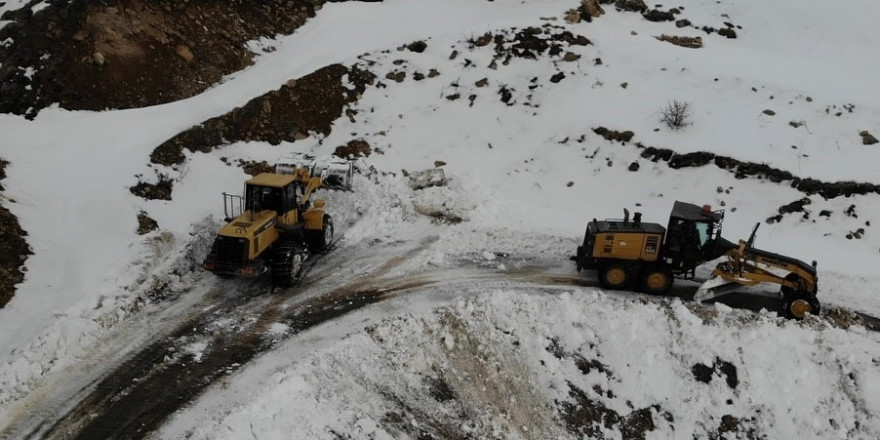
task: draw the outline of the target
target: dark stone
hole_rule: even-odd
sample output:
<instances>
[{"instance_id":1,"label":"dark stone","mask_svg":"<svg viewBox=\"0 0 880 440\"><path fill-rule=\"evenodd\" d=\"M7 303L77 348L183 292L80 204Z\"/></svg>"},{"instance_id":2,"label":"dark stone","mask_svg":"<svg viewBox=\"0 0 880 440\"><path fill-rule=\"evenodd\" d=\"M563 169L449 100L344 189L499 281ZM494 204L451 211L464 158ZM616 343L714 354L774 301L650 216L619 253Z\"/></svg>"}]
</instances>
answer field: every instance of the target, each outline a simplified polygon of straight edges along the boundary
<instances>
[{"instance_id":1,"label":"dark stone","mask_svg":"<svg viewBox=\"0 0 880 440\"><path fill-rule=\"evenodd\" d=\"M505 103L505 104L512 105L511 101L512 99L512 90L506 87L507 86L502 86L499 90L498 92L501 96L501 101Z\"/></svg>"},{"instance_id":2,"label":"dark stone","mask_svg":"<svg viewBox=\"0 0 880 440\"><path fill-rule=\"evenodd\" d=\"M634 12L641 12L646 11L647 7L646 3L642 0L616 0L615 7L622 10Z\"/></svg>"},{"instance_id":3,"label":"dark stone","mask_svg":"<svg viewBox=\"0 0 880 440\"><path fill-rule=\"evenodd\" d=\"M731 389L735 389L738 385L738 379L737 370L735 366L731 363L723 360L717 357L715 363L715 368L724 376L727 384Z\"/></svg>"},{"instance_id":4,"label":"dark stone","mask_svg":"<svg viewBox=\"0 0 880 440\"><path fill-rule=\"evenodd\" d=\"M632 172L635 172L639 170L640 166L638 162L636 161L634 161L628 166L628 170Z\"/></svg>"},{"instance_id":5,"label":"dark stone","mask_svg":"<svg viewBox=\"0 0 880 440\"><path fill-rule=\"evenodd\" d=\"M563 79L565 78L565 74L563 72L559 72L550 77L550 82L554 83L558 83Z\"/></svg>"},{"instance_id":6,"label":"dark stone","mask_svg":"<svg viewBox=\"0 0 880 440\"><path fill-rule=\"evenodd\" d=\"M811 198L805 197L801 199L790 203L779 208L778 209L779 214L787 214L797 212L804 212L804 206L808 205L812 203Z\"/></svg>"},{"instance_id":7,"label":"dark stone","mask_svg":"<svg viewBox=\"0 0 880 440\"><path fill-rule=\"evenodd\" d=\"M587 375L593 371L596 371L600 373L604 374L609 377L613 377L607 365L603 364L597 360L588 360L576 354L572 356L574 356L576 365L583 375Z\"/></svg>"},{"instance_id":8,"label":"dark stone","mask_svg":"<svg viewBox=\"0 0 880 440\"><path fill-rule=\"evenodd\" d=\"M694 152L681 155L679 154L674 155L669 162L669 166L674 169L677 169L687 167L698 167L706 165L716 157L713 153L703 152Z\"/></svg>"},{"instance_id":9,"label":"dark stone","mask_svg":"<svg viewBox=\"0 0 880 440\"><path fill-rule=\"evenodd\" d=\"M716 156L714 161L716 166L720 168L730 170L735 169L742 163L738 160L731 158L723 156Z\"/></svg>"},{"instance_id":10,"label":"dark stone","mask_svg":"<svg viewBox=\"0 0 880 440\"><path fill-rule=\"evenodd\" d=\"M725 38L733 39L737 38L737 34L736 33L733 29L729 28L722 28L717 31L718 34L727 37Z\"/></svg>"},{"instance_id":11,"label":"dark stone","mask_svg":"<svg viewBox=\"0 0 880 440\"><path fill-rule=\"evenodd\" d=\"M430 395L438 402L447 402L456 399L456 394L449 385L442 377L434 378L427 377L425 382L428 382Z\"/></svg>"},{"instance_id":12,"label":"dark stone","mask_svg":"<svg viewBox=\"0 0 880 440\"><path fill-rule=\"evenodd\" d=\"M630 131L625 131L621 132L608 129L604 127L598 127L593 130L596 134L601 136L607 140L612 141L629 142L634 136L634 132Z\"/></svg>"},{"instance_id":13,"label":"dark stone","mask_svg":"<svg viewBox=\"0 0 880 440\"><path fill-rule=\"evenodd\" d=\"M670 21L674 21L675 17L673 13L661 11L654 9L643 14L643 17L649 21L656 22Z\"/></svg>"},{"instance_id":14,"label":"dark stone","mask_svg":"<svg viewBox=\"0 0 880 440\"><path fill-rule=\"evenodd\" d=\"M680 19L682 20L677 20L675 23L676 27L681 28L686 27L691 25L691 23L689 20L685 19Z\"/></svg>"},{"instance_id":15,"label":"dark stone","mask_svg":"<svg viewBox=\"0 0 880 440\"><path fill-rule=\"evenodd\" d=\"M337 147L332 155L346 159L353 157L369 157L372 152L372 148L368 142L362 139L350 140L346 145Z\"/></svg>"},{"instance_id":16,"label":"dark stone","mask_svg":"<svg viewBox=\"0 0 880 440\"><path fill-rule=\"evenodd\" d=\"M137 216L138 224L139 225L137 231L138 235L143 235L158 229L158 223L153 219L148 216L146 212L140 211Z\"/></svg>"},{"instance_id":17,"label":"dark stone","mask_svg":"<svg viewBox=\"0 0 880 440\"><path fill-rule=\"evenodd\" d=\"M386 74L385 78L399 83L404 81L406 76L406 73L402 71L397 71L399 72L390 72Z\"/></svg>"},{"instance_id":18,"label":"dark stone","mask_svg":"<svg viewBox=\"0 0 880 440\"><path fill-rule=\"evenodd\" d=\"M472 41L473 44L478 47L482 47L488 45L491 41L492 43L493 35L488 32L483 35Z\"/></svg>"},{"instance_id":19,"label":"dark stone","mask_svg":"<svg viewBox=\"0 0 880 440\"><path fill-rule=\"evenodd\" d=\"M653 162L657 162L659 160L668 161L672 158L675 153L669 149L662 149L654 147L648 147L641 153L641 157L649 159Z\"/></svg>"},{"instance_id":20,"label":"dark stone","mask_svg":"<svg viewBox=\"0 0 880 440\"><path fill-rule=\"evenodd\" d=\"M427 48L427 46L426 42L422 41L417 41L407 45L406 48L412 52L421 53Z\"/></svg>"},{"instance_id":21,"label":"dark stone","mask_svg":"<svg viewBox=\"0 0 880 440\"><path fill-rule=\"evenodd\" d=\"M695 379L700 382L706 383L710 383L714 374L714 368L705 365L701 363L693 364L692 373Z\"/></svg>"}]
</instances>

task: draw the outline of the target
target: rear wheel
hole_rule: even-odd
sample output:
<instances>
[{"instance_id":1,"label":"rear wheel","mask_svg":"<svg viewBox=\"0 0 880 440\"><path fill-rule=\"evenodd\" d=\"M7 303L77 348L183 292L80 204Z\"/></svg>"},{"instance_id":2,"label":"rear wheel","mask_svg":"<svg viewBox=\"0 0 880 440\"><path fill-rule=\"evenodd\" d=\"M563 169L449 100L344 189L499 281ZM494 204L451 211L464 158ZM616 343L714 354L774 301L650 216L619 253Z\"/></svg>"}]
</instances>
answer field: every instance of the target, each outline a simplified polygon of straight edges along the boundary
<instances>
[{"instance_id":1,"label":"rear wheel","mask_svg":"<svg viewBox=\"0 0 880 440\"><path fill-rule=\"evenodd\" d=\"M323 215L322 227L321 230L312 230L308 231L308 243L310 252L315 253L325 252L332 242L334 234L334 228L331 215Z\"/></svg>"},{"instance_id":2,"label":"rear wheel","mask_svg":"<svg viewBox=\"0 0 880 440\"><path fill-rule=\"evenodd\" d=\"M603 267L600 269L599 276L600 284L606 288L615 289L623 289L629 286L631 279L630 272L626 265L613 263Z\"/></svg>"},{"instance_id":3,"label":"rear wheel","mask_svg":"<svg viewBox=\"0 0 880 440\"><path fill-rule=\"evenodd\" d=\"M809 313L817 316L821 310L820 304L815 294L805 291L797 290L795 291L788 291L783 293L784 297L782 313L786 318L793 319L803 319Z\"/></svg>"},{"instance_id":4,"label":"rear wheel","mask_svg":"<svg viewBox=\"0 0 880 440\"><path fill-rule=\"evenodd\" d=\"M295 280L301 270L304 259L304 253L300 247L294 243L280 243L274 253L272 260L272 281L273 285L284 287L290 286Z\"/></svg>"},{"instance_id":5,"label":"rear wheel","mask_svg":"<svg viewBox=\"0 0 880 440\"><path fill-rule=\"evenodd\" d=\"M660 295L666 293L671 287L673 283L673 277L671 271L661 267L653 266L649 266L642 271L641 278L641 289L646 293L654 295Z\"/></svg>"}]
</instances>

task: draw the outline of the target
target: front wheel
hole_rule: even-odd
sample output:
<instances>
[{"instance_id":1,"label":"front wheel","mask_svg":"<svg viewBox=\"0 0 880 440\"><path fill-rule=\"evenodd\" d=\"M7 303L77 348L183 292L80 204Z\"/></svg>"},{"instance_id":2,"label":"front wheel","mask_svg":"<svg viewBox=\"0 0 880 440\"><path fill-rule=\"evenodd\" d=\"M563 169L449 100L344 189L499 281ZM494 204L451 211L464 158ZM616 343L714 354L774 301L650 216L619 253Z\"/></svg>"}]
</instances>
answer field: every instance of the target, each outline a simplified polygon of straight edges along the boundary
<instances>
[{"instance_id":1,"label":"front wheel","mask_svg":"<svg viewBox=\"0 0 880 440\"><path fill-rule=\"evenodd\" d=\"M319 253L327 251L329 246L332 242L334 234L334 227L332 217L326 214L323 217L321 230L308 231L309 250L313 253Z\"/></svg>"},{"instance_id":2,"label":"front wheel","mask_svg":"<svg viewBox=\"0 0 880 440\"><path fill-rule=\"evenodd\" d=\"M305 258L303 250L295 244L291 243L282 243L277 247L272 258L272 283L277 286L284 287L288 287L294 283L301 270Z\"/></svg>"},{"instance_id":3,"label":"front wheel","mask_svg":"<svg viewBox=\"0 0 880 440\"><path fill-rule=\"evenodd\" d=\"M783 292L784 299L782 312L785 317L791 319L803 319L809 313L818 316L821 310L821 306L815 294L800 290Z\"/></svg>"}]
</instances>

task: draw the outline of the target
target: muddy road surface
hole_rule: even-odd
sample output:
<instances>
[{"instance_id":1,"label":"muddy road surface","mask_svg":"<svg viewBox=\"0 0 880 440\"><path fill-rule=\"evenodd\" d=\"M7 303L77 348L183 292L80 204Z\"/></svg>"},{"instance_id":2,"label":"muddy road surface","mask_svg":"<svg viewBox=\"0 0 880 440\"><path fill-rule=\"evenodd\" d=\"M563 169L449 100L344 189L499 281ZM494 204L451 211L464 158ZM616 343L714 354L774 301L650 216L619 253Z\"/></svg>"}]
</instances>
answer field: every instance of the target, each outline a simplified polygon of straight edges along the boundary
<instances>
[{"instance_id":1,"label":"muddy road surface","mask_svg":"<svg viewBox=\"0 0 880 440\"><path fill-rule=\"evenodd\" d=\"M273 291L265 282L219 281L210 297L159 337L145 343L118 362L109 362L105 369L77 372L89 377L66 390L67 394L36 403L0 435L4 439L142 439L160 427L169 416L192 401L206 389L286 338L393 296L403 295L425 286L449 287L478 285L487 288L536 289L551 292L569 290L573 287L599 287L591 273L578 275L556 263L543 265L530 262L503 270L463 263L459 266L412 274L401 268L415 255L428 247L437 238L427 238L420 241L373 241L334 251L313 260L298 285L289 289ZM781 301L769 295L731 294L717 300L732 307L753 310L778 310ZM699 285L680 281L670 295L690 301ZM880 320L864 316L865 327L880 331ZM616 292L609 295L632 296L631 292Z\"/></svg>"}]
</instances>

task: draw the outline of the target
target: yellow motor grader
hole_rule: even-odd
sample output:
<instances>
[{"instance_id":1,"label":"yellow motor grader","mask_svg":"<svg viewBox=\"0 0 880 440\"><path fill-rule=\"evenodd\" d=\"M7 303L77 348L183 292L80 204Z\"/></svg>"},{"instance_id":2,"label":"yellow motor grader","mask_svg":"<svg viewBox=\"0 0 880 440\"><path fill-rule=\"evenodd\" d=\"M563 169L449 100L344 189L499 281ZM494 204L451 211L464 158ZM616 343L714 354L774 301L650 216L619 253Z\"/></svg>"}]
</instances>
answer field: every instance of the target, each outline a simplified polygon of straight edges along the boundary
<instances>
[{"instance_id":1,"label":"yellow motor grader","mask_svg":"<svg viewBox=\"0 0 880 440\"><path fill-rule=\"evenodd\" d=\"M291 284L296 278L309 255L325 251L333 240L333 218L325 212L325 201L321 199L309 200L317 188L350 190L353 170L351 162L339 159L317 159L311 155L297 154L277 164L274 173L262 173L246 181L243 195L223 193L225 220L227 224L220 229L202 266L221 277L256 277L270 271L273 284L283 286Z\"/></svg>"},{"instance_id":2,"label":"yellow motor grader","mask_svg":"<svg viewBox=\"0 0 880 440\"><path fill-rule=\"evenodd\" d=\"M759 222L754 228L748 240L742 240L735 244L721 237L721 227L724 216L724 210L713 211L710 207L676 201L666 227L656 223L641 222L641 213L635 213L631 221L625 208L623 219L593 220L588 224L583 242L571 259L576 262L578 271L585 269L597 270L600 284L610 289L638 289L651 294L663 294L671 288L674 278L694 279L696 266L726 256L726 261L719 263L712 273L712 277L697 290L694 300L705 301L730 293L742 287L765 283L778 284L783 302L782 313L785 317L801 319L808 313L817 314L821 311L817 297L817 274L815 261L811 264L789 257L753 248Z\"/></svg>"}]
</instances>

